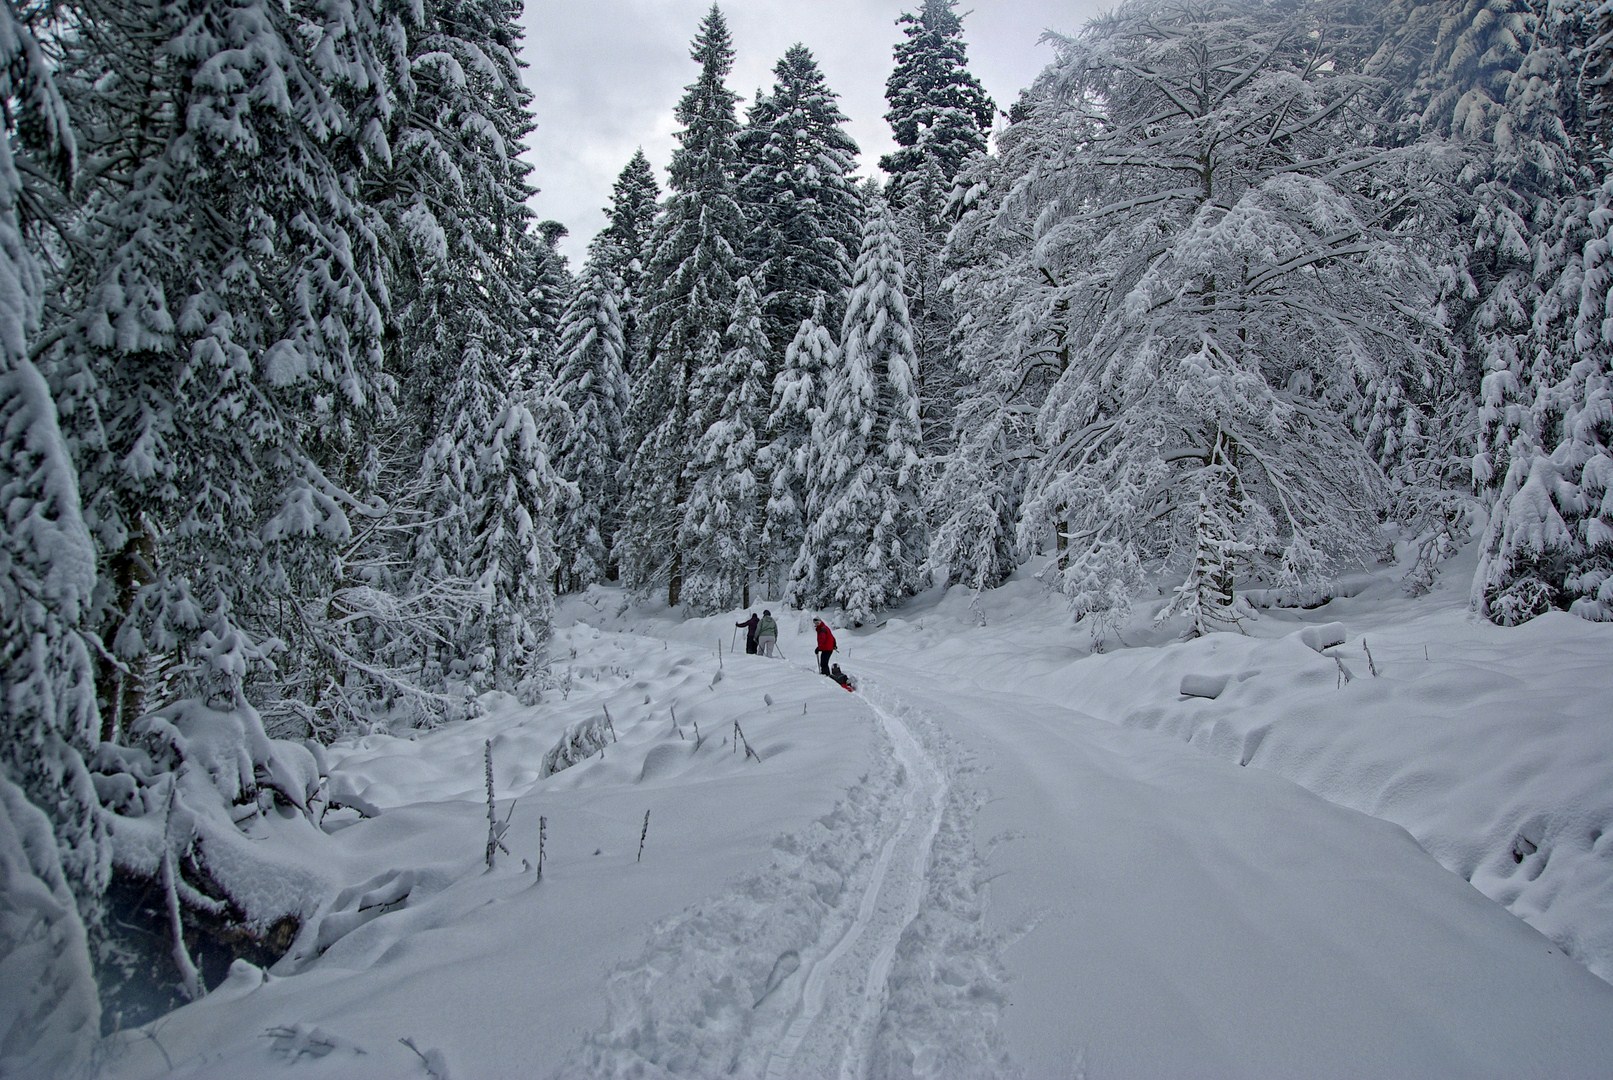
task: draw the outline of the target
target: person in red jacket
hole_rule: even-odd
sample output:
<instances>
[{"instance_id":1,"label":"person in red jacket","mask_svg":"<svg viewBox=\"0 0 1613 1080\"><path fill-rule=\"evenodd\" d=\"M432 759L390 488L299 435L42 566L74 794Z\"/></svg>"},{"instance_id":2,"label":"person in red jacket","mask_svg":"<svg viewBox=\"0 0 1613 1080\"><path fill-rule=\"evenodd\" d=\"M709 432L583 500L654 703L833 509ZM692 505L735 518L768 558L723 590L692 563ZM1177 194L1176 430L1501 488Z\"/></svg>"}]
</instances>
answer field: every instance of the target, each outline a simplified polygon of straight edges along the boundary
<instances>
[{"instance_id":1,"label":"person in red jacket","mask_svg":"<svg viewBox=\"0 0 1613 1080\"><path fill-rule=\"evenodd\" d=\"M826 676L830 676L829 663L829 658L836 648L836 641L829 627L820 618L814 618L813 622L816 632L816 653L821 673Z\"/></svg>"}]
</instances>

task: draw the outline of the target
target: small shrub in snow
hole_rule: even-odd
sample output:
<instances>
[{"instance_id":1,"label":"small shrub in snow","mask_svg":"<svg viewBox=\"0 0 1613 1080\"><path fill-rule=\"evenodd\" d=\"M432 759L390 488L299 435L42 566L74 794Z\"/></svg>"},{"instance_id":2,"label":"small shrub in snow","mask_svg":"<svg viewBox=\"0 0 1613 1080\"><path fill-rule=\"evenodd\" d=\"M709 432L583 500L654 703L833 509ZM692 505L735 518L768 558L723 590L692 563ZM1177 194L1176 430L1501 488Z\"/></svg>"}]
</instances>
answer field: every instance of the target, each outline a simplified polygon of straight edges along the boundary
<instances>
[{"instance_id":1,"label":"small shrub in snow","mask_svg":"<svg viewBox=\"0 0 1613 1080\"><path fill-rule=\"evenodd\" d=\"M540 777L546 777L570 767L597 752L602 751L607 744L611 733L608 717L602 716L580 721L569 726L560 740L545 756L540 773Z\"/></svg>"}]
</instances>

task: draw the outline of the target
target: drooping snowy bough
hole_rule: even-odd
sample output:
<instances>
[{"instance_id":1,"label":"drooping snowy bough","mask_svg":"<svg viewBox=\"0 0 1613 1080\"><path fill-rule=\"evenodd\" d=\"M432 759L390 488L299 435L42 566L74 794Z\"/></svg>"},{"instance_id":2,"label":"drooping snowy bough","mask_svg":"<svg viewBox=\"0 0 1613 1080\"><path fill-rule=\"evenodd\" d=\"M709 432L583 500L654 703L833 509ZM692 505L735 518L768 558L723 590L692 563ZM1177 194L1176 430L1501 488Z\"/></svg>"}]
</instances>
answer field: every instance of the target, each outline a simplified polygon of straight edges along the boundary
<instances>
[{"instance_id":1,"label":"drooping snowy bough","mask_svg":"<svg viewBox=\"0 0 1613 1080\"><path fill-rule=\"evenodd\" d=\"M1366 44L1325 21L1326 11L1279 5L1191 5L1150 0L1124 5L1073 38L1053 37L1059 56L1020 103L996 164L980 166L954 243L960 296L971 313L963 331L966 357L993 393L1001 423L977 423L974 430L1003 460L1028 459L1018 538L1026 548L1058 543L1057 584L1080 614L1115 620L1125 613L1143 567L1164 563L1185 578L1164 614L1185 614L1198 633L1235 620L1234 584L1307 581L1376 550L1387 485L1361 434L1378 402L1417 402L1432 289L1426 264L1408 242L1429 189L1427 149L1384 150L1365 137L1378 84L1361 73Z\"/></svg>"}]
</instances>

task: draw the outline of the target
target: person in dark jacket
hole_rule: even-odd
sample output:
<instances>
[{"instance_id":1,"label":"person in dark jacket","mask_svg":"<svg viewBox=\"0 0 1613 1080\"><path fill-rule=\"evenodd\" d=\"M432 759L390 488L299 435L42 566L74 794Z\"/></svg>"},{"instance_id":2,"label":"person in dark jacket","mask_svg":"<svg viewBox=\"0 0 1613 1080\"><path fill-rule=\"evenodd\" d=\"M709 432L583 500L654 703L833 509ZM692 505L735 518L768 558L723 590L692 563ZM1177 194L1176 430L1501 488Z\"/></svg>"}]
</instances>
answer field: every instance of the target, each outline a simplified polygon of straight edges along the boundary
<instances>
[{"instance_id":1,"label":"person in dark jacket","mask_svg":"<svg viewBox=\"0 0 1613 1080\"><path fill-rule=\"evenodd\" d=\"M813 622L816 632L816 653L819 663L820 673L826 676L830 676L829 658L836 648L836 641L829 627L820 618L814 618Z\"/></svg>"},{"instance_id":2,"label":"person in dark jacket","mask_svg":"<svg viewBox=\"0 0 1613 1080\"><path fill-rule=\"evenodd\" d=\"M736 627L746 627L746 654L755 655L758 650L758 631L760 620L756 613L752 612L747 620L736 623Z\"/></svg>"}]
</instances>

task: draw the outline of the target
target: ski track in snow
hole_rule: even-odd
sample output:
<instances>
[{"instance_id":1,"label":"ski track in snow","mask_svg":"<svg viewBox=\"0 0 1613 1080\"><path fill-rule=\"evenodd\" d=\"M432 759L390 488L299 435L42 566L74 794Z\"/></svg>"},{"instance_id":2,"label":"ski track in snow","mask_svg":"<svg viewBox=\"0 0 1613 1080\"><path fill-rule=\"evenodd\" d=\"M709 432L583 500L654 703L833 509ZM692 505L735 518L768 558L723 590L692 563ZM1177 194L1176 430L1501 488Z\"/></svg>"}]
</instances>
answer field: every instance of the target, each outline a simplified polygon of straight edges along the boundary
<instances>
[{"instance_id":1,"label":"ski track in snow","mask_svg":"<svg viewBox=\"0 0 1613 1080\"><path fill-rule=\"evenodd\" d=\"M643 954L609 979L607 1021L559 1071L557 1076L702 1076L720 1072L778 1080L933 1075L1006 1075L1010 1070L994 1032L1003 998L994 941L981 930L983 866L974 849L971 824L980 797L955 781L969 772L930 720L867 685L859 696L879 725L889 752L831 813L803 834L778 841L773 866L658 928Z\"/></svg>"}]
</instances>

